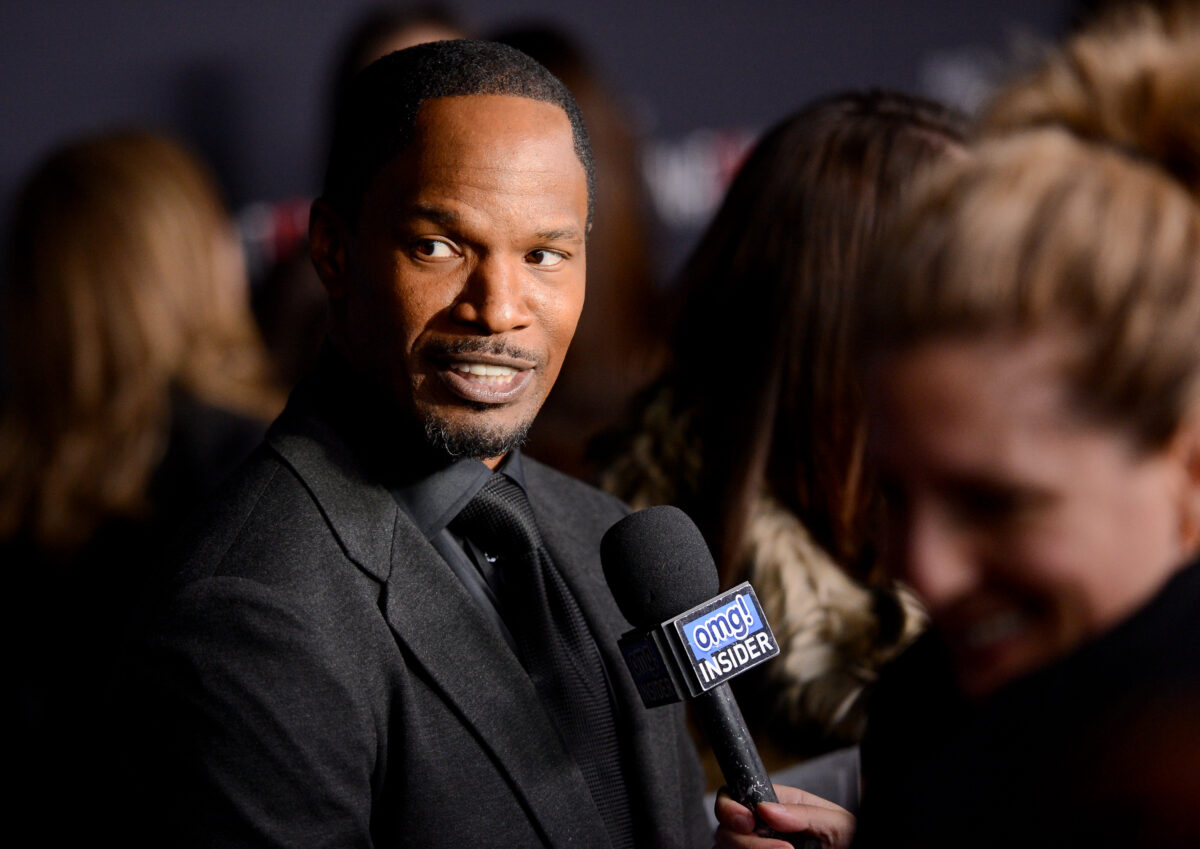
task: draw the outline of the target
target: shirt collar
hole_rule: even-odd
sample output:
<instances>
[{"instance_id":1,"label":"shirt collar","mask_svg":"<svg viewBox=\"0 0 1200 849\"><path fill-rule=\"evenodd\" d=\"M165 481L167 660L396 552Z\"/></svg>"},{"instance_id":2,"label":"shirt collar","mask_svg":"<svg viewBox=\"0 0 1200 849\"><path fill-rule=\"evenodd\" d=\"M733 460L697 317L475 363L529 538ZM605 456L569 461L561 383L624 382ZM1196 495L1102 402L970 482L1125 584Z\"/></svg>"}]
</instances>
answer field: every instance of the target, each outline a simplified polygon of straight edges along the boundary
<instances>
[{"instance_id":1,"label":"shirt collar","mask_svg":"<svg viewBox=\"0 0 1200 849\"><path fill-rule=\"evenodd\" d=\"M493 473L482 461L472 458L459 458L411 483L392 488L392 494L401 508L414 522L425 537L431 539L448 525L477 493L481 490ZM495 472L504 474L525 490L525 480L520 449L513 449L500 464Z\"/></svg>"}]
</instances>

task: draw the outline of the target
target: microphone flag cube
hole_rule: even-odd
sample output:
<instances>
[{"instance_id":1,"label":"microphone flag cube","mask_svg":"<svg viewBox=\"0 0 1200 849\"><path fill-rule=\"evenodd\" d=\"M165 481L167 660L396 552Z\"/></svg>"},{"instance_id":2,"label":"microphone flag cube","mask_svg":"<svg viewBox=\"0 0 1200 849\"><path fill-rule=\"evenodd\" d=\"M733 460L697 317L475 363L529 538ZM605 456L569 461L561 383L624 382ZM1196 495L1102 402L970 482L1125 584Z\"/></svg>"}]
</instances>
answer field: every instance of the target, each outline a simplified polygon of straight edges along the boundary
<instances>
[{"instance_id":1,"label":"microphone flag cube","mask_svg":"<svg viewBox=\"0 0 1200 849\"><path fill-rule=\"evenodd\" d=\"M779 648L750 582L743 583L647 631L634 630L622 637L619 646L645 705L652 707L694 697L779 654Z\"/></svg>"}]
</instances>

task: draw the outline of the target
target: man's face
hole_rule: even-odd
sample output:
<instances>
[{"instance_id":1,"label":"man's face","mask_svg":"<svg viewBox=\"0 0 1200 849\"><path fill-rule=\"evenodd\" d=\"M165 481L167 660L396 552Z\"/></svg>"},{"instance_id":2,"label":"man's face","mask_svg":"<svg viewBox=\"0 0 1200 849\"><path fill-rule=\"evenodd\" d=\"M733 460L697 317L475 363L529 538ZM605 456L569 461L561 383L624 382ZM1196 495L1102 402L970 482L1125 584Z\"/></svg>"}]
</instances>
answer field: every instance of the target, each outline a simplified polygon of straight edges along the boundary
<instances>
[{"instance_id":1,"label":"man's face","mask_svg":"<svg viewBox=\"0 0 1200 849\"><path fill-rule=\"evenodd\" d=\"M1118 428L1095 423L1075 411L1062 375L1068 340L1047 334L1024 340L934 341L900 353L874 369L868 382L873 440L894 532L890 542L899 574L918 592L954 656L961 688L975 698L1060 656L1106 630L1144 604L1185 559L1189 545L1181 537L1190 486L1187 461L1174 447L1145 454Z\"/></svg>"},{"instance_id":2,"label":"man's face","mask_svg":"<svg viewBox=\"0 0 1200 849\"><path fill-rule=\"evenodd\" d=\"M522 439L556 379L582 309L585 285L585 243L588 199L585 171L575 152L569 119L558 106L519 97L479 95L427 100L418 114L414 143L374 179L355 226L344 229L344 257L339 268L322 270L333 299L335 328L353 364L391 391L395 401L422 422L432 441L452 453L482 457L493 465Z\"/></svg>"}]
</instances>

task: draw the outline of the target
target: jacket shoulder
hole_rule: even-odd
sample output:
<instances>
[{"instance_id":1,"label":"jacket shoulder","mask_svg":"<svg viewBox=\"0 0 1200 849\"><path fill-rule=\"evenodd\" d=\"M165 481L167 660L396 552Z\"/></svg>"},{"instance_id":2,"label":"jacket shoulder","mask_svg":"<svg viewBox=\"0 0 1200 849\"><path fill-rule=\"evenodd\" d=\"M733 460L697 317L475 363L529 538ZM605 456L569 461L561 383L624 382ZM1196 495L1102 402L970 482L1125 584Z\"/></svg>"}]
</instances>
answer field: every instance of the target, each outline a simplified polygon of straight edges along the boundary
<instances>
[{"instance_id":1,"label":"jacket shoulder","mask_svg":"<svg viewBox=\"0 0 1200 849\"><path fill-rule=\"evenodd\" d=\"M531 458L525 457L523 463L529 489L529 495L532 501L544 501L551 500L567 504L579 511L581 515L593 514L598 518L607 519L610 524L629 514L632 508L616 497L593 486L563 473Z\"/></svg>"}]
</instances>

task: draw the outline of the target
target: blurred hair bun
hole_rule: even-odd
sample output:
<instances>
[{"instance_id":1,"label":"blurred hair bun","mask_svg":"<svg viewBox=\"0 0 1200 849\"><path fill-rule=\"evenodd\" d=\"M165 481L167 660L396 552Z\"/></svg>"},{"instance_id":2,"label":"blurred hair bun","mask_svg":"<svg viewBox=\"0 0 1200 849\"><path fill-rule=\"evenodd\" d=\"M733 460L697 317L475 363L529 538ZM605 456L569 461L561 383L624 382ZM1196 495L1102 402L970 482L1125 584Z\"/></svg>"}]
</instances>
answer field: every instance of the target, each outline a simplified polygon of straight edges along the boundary
<instances>
[{"instance_id":1,"label":"blurred hair bun","mask_svg":"<svg viewBox=\"0 0 1200 849\"><path fill-rule=\"evenodd\" d=\"M984 136L1002 135L1037 126L1059 125L1082 139L1118 148L1127 154L1156 163L1200 198L1200 5L1190 2L1155 11L1143 5L1106 15L1071 39L1031 74L1003 89L984 112L980 127Z\"/></svg>"}]
</instances>

